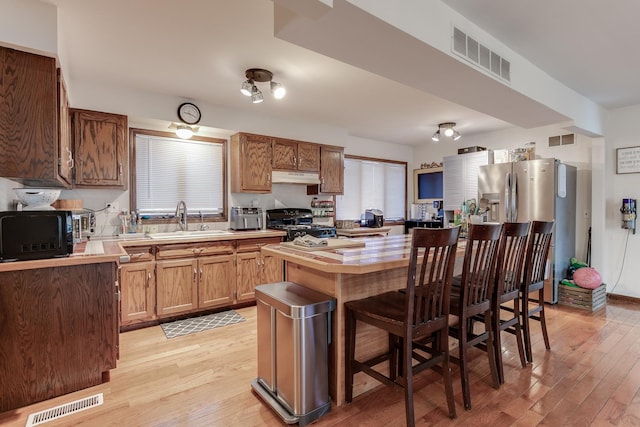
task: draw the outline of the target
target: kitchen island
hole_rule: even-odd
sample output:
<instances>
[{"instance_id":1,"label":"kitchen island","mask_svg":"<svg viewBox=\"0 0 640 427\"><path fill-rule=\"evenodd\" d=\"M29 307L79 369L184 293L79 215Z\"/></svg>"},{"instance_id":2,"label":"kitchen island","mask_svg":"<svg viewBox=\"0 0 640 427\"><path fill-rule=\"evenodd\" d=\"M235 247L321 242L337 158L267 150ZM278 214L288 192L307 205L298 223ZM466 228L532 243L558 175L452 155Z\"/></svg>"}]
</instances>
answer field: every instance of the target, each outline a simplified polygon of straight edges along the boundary
<instances>
[{"instance_id":1,"label":"kitchen island","mask_svg":"<svg viewBox=\"0 0 640 427\"><path fill-rule=\"evenodd\" d=\"M358 239L364 243L365 247L311 251L280 245L268 245L262 248L263 253L278 257L285 262L285 276L287 280L320 292L336 299L336 309L332 314L332 341L329 352L329 389L332 400L338 405L344 404L344 344L345 334L344 303L350 301L405 287L409 262L411 235L395 235L397 236L378 237ZM358 358L378 354L388 345L386 333L363 324L358 330L356 354ZM354 379L354 396L377 386L380 383L359 372ZM463 254L464 242L458 244L457 259Z\"/></svg>"}]
</instances>

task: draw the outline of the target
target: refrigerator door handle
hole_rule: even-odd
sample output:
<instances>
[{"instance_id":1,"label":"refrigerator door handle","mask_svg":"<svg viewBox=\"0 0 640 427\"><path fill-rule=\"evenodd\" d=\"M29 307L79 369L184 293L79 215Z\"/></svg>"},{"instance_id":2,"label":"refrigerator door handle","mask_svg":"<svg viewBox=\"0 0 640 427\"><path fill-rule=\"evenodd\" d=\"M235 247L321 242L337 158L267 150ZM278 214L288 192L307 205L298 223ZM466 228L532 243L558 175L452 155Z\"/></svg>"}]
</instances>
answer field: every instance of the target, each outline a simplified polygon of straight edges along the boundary
<instances>
[{"instance_id":1,"label":"refrigerator door handle","mask_svg":"<svg viewBox=\"0 0 640 427\"><path fill-rule=\"evenodd\" d=\"M518 181L517 176L519 176L515 173L513 174L512 195L511 201L512 203L512 220L513 222L517 222L518 216Z\"/></svg>"},{"instance_id":2,"label":"refrigerator door handle","mask_svg":"<svg viewBox=\"0 0 640 427\"><path fill-rule=\"evenodd\" d=\"M504 183L504 209L505 219L508 223L511 221L510 217L511 197L510 191L511 183L510 185L511 174L507 173L505 177Z\"/></svg>"}]
</instances>

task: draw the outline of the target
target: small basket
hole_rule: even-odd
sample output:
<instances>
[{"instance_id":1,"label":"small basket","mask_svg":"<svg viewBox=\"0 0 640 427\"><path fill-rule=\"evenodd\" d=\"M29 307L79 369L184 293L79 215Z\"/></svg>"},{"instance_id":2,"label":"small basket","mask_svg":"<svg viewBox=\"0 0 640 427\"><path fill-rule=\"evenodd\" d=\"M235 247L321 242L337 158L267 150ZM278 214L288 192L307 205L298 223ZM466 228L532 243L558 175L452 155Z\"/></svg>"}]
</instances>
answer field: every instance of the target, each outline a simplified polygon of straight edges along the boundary
<instances>
[{"instance_id":1,"label":"small basket","mask_svg":"<svg viewBox=\"0 0 640 427\"><path fill-rule=\"evenodd\" d=\"M559 282L558 289L558 304L577 308L592 311L594 311L606 305L606 284L603 283L598 287L594 289L588 289L564 285Z\"/></svg>"}]
</instances>

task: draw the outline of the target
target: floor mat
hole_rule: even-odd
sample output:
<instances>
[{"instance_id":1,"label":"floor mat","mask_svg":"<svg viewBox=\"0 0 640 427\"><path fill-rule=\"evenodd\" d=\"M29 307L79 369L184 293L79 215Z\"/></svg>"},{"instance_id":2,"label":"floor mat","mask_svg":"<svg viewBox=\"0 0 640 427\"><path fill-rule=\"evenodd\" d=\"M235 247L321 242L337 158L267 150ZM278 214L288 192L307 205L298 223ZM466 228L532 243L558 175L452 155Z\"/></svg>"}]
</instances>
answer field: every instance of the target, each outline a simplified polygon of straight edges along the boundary
<instances>
[{"instance_id":1,"label":"floor mat","mask_svg":"<svg viewBox=\"0 0 640 427\"><path fill-rule=\"evenodd\" d=\"M221 327L241 322L245 320L242 316L233 310L203 316L197 317L161 324L161 326L167 338L173 338L210 329Z\"/></svg>"}]
</instances>

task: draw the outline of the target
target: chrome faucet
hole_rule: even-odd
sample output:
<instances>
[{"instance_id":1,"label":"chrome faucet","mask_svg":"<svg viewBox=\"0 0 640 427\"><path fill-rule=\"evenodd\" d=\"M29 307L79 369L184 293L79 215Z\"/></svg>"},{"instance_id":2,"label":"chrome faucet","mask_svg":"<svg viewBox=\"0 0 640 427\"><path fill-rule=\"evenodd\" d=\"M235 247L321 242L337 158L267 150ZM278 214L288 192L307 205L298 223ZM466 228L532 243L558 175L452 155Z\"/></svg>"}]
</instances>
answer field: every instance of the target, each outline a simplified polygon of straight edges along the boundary
<instances>
[{"instance_id":1,"label":"chrome faucet","mask_svg":"<svg viewBox=\"0 0 640 427\"><path fill-rule=\"evenodd\" d=\"M188 230L187 217L187 210L186 203L182 200L178 202L175 215L179 226L181 230Z\"/></svg>"},{"instance_id":2,"label":"chrome faucet","mask_svg":"<svg viewBox=\"0 0 640 427\"><path fill-rule=\"evenodd\" d=\"M200 212L199 210L200 223L199 230L201 231L205 231L209 229L209 225L205 224L204 221L204 215L201 210Z\"/></svg>"}]
</instances>

